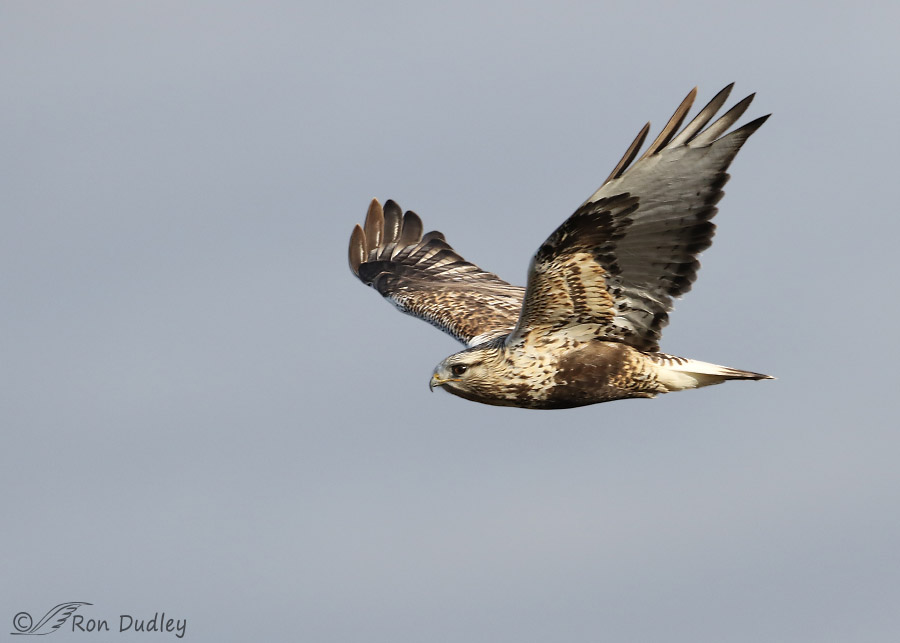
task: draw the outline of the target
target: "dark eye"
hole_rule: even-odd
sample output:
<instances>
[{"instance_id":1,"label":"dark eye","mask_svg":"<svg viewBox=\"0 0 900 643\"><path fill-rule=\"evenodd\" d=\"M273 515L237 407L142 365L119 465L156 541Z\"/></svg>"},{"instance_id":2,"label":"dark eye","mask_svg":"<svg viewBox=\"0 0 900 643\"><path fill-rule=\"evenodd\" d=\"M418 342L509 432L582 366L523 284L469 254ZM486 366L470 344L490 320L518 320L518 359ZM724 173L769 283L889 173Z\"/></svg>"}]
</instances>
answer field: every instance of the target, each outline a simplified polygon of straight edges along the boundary
<instances>
[{"instance_id":1,"label":"dark eye","mask_svg":"<svg viewBox=\"0 0 900 643\"><path fill-rule=\"evenodd\" d=\"M458 377L463 375L466 371L468 367L465 365L458 364L451 367L451 371L454 376Z\"/></svg>"}]
</instances>

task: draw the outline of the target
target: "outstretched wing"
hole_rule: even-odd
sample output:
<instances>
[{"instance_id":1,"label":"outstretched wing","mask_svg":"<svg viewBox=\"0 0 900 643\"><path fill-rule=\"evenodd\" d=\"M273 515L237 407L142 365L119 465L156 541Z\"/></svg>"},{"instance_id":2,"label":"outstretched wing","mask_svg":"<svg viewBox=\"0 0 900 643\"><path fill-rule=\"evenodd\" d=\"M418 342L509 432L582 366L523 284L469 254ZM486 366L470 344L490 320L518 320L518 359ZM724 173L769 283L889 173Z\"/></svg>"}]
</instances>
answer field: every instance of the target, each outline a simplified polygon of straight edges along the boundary
<instances>
[{"instance_id":1,"label":"outstretched wing","mask_svg":"<svg viewBox=\"0 0 900 643\"><path fill-rule=\"evenodd\" d=\"M678 131L694 100L696 88L687 96L657 138L632 166L650 127L646 124L604 184L544 242L532 261L522 314L512 337L519 337L534 329L564 329L623 342L645 351L657 351L662 328L666 325L674 298L689 291L699 269L698 254L711 245L715 227L711 221L728 179L727 168L747 138L761 126L768 116L761 117L725 135L749 105L754 95L748 96L707 127L731 92L731 84L716 95L683 130Z\"/></svg>"},{"instance_id":2,"label":"outstretched wing","mask_svg":"<svg viewBox=\"0 0 900 643\"><path fill-rule=\"evenodd\" d=\"M373 287L402 311L425 320L470 346L511 331L519 318L524 289L512 285L466 261L452 249L440 232L433 231L423 235L422 222L413 211L404 213L394 201L388 200L383 208L377 200L373 200L369 208L364 227L356 226L351 236L349 251L350 268L361 281Z\"/></svg>"}]
</instances>

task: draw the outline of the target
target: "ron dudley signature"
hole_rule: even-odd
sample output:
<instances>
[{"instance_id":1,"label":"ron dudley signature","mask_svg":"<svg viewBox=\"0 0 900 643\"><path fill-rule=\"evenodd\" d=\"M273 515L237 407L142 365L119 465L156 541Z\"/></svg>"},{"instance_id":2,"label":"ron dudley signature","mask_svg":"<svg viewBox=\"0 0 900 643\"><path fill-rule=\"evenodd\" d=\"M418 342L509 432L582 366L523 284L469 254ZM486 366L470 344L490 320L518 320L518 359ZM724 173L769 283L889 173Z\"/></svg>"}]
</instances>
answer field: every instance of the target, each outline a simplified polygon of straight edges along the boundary
<instances>
[{"instance_id":1,"label":"ron dudley signature","mask_svg":"<svg viewBox=\"0 0 900 643\"><path fill-rule=\"evenodd\" d=\"M109 618L93 618L77 612L80 607L93 605L85 602L67 602L53 607L36 622L28 612L19 612L13 619L14 630L13 635L43 635L50 634L60 629L68 629L73 632L82 632L86 633L119 631L117 632L168 633L180 639L184 637L186 632L187 619L167 618L165 612L154 612L153 618L140 618L127 614L120 614L111 627Z\"/></svg>"}]
</instances>

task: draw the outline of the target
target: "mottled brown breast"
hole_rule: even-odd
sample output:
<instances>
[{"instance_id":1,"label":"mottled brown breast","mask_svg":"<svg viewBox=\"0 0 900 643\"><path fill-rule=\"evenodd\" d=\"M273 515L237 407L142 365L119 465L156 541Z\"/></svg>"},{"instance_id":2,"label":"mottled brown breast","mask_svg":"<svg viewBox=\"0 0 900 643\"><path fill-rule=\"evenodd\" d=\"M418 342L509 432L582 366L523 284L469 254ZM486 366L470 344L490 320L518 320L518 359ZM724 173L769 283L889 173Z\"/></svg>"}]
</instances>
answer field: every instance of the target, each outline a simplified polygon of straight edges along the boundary
<instances>
[{"instance_id":1,"label":"mottled brown breast","mask_svg":"<svg viewBox=\"0 0 900 643\"><path fill-rule=\"evenodd\" d=\"M565 354L558 362L552 390L547 399L545 408L566 408L626 398L648 398L664 391L657 383L651 371L646 366L640 352L622 343L594 340Z\"/></svg>"}]
</instances>

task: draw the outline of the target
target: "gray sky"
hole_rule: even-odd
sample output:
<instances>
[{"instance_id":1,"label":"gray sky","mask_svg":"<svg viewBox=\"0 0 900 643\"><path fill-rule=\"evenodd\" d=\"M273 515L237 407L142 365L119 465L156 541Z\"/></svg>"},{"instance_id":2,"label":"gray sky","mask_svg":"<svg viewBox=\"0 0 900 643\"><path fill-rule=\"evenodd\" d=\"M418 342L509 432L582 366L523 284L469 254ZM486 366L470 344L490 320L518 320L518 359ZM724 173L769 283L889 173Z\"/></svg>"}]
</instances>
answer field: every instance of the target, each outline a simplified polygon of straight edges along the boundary
<instances>
[{"instance_id":1,"label":"gray sky","mask_svg":"<svg viewBox=\"0 0 900 643\"><path fill-rule=\"evenodd\" d=\"M37 618L57 603L85 600L84 618L152 617L156 611L188 621L185 640L414 641L887 642L900 633L900 442L896 385L896 143L900 138L896 4L565 3L11 2L0 3L0 191L3 195L0 279L0 485L0 623L5 637L20 610ZM536 247L602 181L646 119L659 128L693 85L700 105L733 80L736 98L759 92L745 119L775 113L734 162L716 237L693 291L678 305L661 344L667 352L777 375L776 382L737 383L669 396L554 412L493 408L426 391L431 369L459 345L427 325L401 315L353 279L346 265L346 239L375 195L415 210L468 258L518 284ZM66 626L54 639L88 640ZM90 640L128 640L115 631Z\"/></svg>"}]
</instances>

